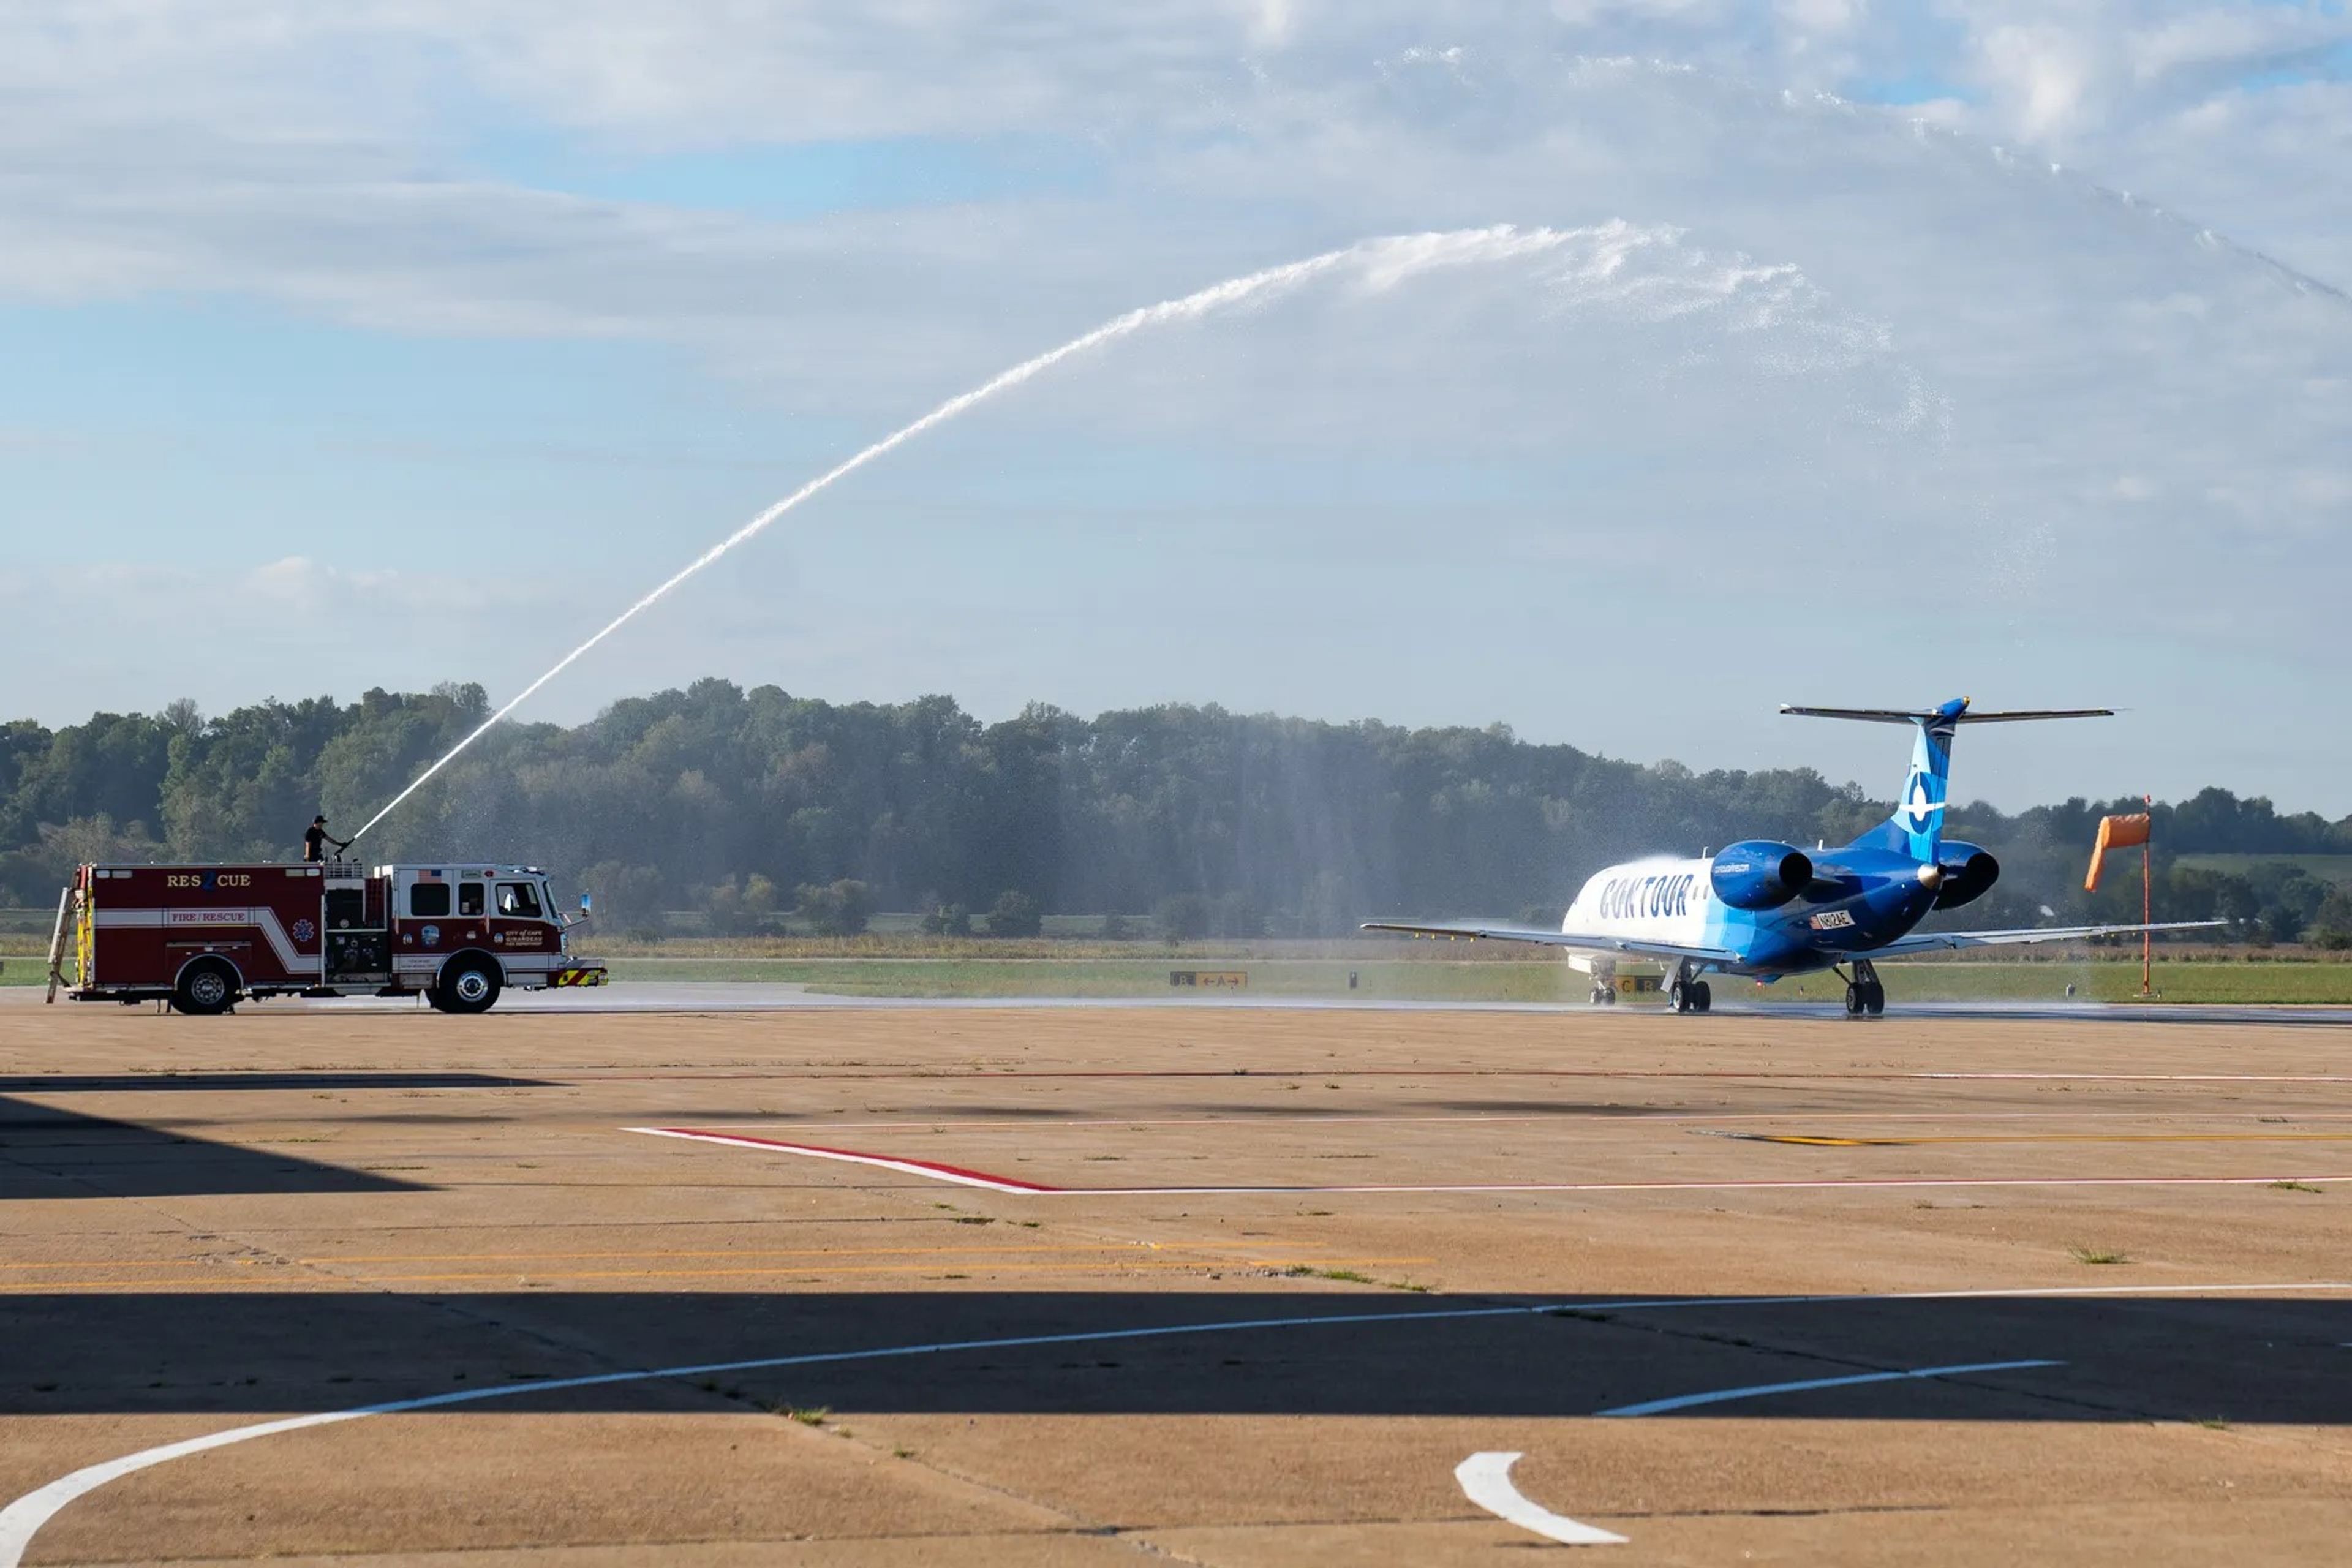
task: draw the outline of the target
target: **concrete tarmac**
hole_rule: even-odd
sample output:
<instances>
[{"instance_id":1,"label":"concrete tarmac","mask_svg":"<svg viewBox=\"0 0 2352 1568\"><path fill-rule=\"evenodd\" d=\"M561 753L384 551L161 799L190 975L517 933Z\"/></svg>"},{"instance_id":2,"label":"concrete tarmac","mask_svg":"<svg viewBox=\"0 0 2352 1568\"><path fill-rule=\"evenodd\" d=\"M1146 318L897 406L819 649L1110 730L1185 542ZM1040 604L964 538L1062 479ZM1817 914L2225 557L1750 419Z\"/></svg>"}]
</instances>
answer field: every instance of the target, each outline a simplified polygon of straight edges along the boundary
<instances>
[{"instance_id":1,"label":"concrete tarmac","mask_svg":"<svg viewBox=\"0 0 2352 1568\"><path fill-rule=\"evenodd\" d=\"M637 1012L532 1007L465 1019L350 1005L247 1007L223 1020L68 1005L0 1015L0 1563L1512 1563L1555 1546L1467 1497L1454 1471L1474 1454L1510 1453L1527 1507L1626 1538L1597 1551L1622 1563L2335 1563L2352 1529L2352 1067L2335 1030L2260 1018L1895 1015L1876 1022L1728 1012L1680 1020L1625 1010L708 1005L698 993Z\"/></svg>"}]
</instances>

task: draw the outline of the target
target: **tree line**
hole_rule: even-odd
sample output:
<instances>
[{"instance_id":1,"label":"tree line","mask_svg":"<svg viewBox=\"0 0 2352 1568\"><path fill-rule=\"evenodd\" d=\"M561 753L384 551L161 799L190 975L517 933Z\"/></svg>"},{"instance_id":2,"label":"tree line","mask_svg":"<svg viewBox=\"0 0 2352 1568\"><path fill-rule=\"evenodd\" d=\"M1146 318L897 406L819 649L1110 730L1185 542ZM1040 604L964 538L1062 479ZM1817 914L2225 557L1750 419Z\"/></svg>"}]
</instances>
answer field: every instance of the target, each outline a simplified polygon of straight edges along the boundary
<instances>
[{"instance_id":1,"label":"tree line","mask_svg":"<svg viewBox=\"0 0 2352 1568\"><path fill-rule=\"evenodd\" d=\"M608 927L656 932L687 910L711 931L757 931L793 912L822 930L857 930L875 910L921 910L932 930L1034 932L1046 914L1117 915L1113 931L1166 928L1188 934L1331 936L1379 914L1481 914L1552 920L1586 875L1645 851L1684 853L1751 836L1839 844L1885 817L1891 803L1806 769L1695 772L1675 762L1638 764L1517 740L1507 727L1405 729L1370 721L1334 723L1171 704L1080 717L1042 705L987 725L940 695L896 704L835 703L714 679L614 703L583 725L504 724L425 786L354 851L371 860L483 858L539 864L593 895ZM209 717L184 700L152 714L101 713L55 731L26 720L0 726L0 904L47 906L78 861L289 859L315 810L346 835L488 715L484 689L466 683L426 691L257 702ZM2352 854L2352 817L2333 821L2213 788L2155 808L2158 918L2231 920L2236 940L2352 945L2352 898L2300 860ZM2140 803L2076 799L2008 815L1979 803L1953 812L1947 833L1990 847L2004 868L1994 892L1942 921L1997 925L2137 917L2137 877L2118 874L2094 898L2080 884L2098 817Z\"/></svg>"}]
</instances>

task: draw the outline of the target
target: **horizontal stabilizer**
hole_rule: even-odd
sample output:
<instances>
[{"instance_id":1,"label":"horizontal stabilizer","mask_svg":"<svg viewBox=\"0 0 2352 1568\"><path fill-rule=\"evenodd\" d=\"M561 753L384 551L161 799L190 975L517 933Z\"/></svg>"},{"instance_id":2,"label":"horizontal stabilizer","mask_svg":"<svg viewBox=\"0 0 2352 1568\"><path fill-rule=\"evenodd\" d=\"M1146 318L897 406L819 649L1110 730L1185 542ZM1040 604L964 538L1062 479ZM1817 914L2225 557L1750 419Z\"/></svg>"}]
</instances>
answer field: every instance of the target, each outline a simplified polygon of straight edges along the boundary
<instances>
[{"instance_id":1,"label":"horizontal stabilizer","mask_svg":"<svg viewBox=\"0 0 2352 1568\"><path fill-rule=\"evenodd\" d=\"M1916 710L1806 707L1782 704L1779 711L1785 716L1807 716L1848 721L1890 723L1926 723L1937 721L1958 724L2114 717L2115 710L1969 711L1948 713L1934 710Z\"/></svg>"}]
</instances>

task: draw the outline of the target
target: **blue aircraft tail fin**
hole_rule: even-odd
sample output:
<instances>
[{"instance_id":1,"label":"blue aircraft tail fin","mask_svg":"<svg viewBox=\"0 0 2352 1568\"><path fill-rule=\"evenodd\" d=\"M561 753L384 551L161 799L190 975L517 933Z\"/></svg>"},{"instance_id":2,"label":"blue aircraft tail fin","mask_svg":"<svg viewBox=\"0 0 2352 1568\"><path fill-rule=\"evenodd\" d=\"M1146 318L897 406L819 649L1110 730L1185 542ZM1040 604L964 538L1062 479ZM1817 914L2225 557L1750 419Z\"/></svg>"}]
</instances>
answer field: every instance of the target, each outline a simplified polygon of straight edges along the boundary
<instances>
[{"instance_id":1,"label":"blue aircraft tail fin","mask_svg":"<svg viewBox=\"0 0 2352 1568\"><path fill-rule=\"evenodd\" d=\"M1899 847L1922 864L1939 860L1948 797L1951 747L1958 714L1948 710L1965 706L1965 698L1938 710L1933 717L1917 720L1915 742L1904 787L1885 831L1892 847Z\"/></svg>"},{"instance_id":2,"label":"blue aircraft tail fin","mask_svg":"<svg viewBox=\"0 0 2352 1568\"><path fill-rule=\"evenodd\" d=\"M1914 725L1916 731L1908 772L1890 820L1856 841L1857 845L1902 852L1925 864L1939 858L1947 807L1951 744L1958 724L2114 716L2110 710L1969 711L1969 699L1960 698L1926 710L1781 707L1783 714Z\"/></svg>"}]
</instances>

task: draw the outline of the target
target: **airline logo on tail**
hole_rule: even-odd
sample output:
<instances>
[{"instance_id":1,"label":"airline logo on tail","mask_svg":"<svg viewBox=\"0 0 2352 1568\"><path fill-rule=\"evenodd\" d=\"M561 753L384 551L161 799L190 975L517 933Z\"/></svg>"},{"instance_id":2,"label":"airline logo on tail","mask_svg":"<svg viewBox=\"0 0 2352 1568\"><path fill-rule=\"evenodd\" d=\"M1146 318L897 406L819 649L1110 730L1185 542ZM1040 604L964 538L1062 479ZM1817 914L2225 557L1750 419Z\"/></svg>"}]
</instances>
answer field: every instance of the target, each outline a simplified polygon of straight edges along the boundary
<instances>
[{"instance_id":1,"label":"airline logo on tail","mask_svg":"<svg viewBox=\"0 0 2352 1568\"><path fill-rule=\"evenodd\" d=\"M1946 803L1931 798L1927 785L1927 776L1916 769L1911 774L1903 803L1898 808L1899 814L1908 818L1915 830L1925 826L1929 817L1945 808Z\"/></svg>"}]
</instances>

